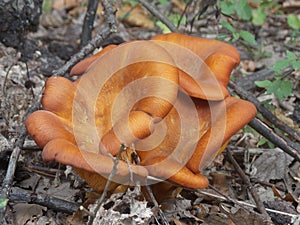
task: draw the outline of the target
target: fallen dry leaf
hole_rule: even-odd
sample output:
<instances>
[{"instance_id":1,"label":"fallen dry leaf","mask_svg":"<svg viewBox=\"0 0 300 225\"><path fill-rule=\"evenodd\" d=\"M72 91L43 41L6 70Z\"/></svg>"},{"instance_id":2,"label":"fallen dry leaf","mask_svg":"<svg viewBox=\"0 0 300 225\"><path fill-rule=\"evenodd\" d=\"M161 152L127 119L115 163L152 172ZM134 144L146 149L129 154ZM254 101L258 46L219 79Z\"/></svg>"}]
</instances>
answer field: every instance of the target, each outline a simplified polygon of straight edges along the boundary
<instances>
[{"instance_id":1,"label":"fallen dry leaf","mask_svg":"<svg viewBox=\"0 0 300 225\"><path fill-rule=\"evenodd\" d=\"M232 221L234 224L243 225L259 225L264 224L264 220L261 214L257 213L253 211L248 211L237 206L238 207L232 207L230 208L224 204L221 204L220 207L221 211L227 215Z\"/></svg>"},{"instance_id":2,"label":"fallen dry leaf","mask_svg":"<svg viewBox=\"0 0 300 225\"><path fill-rule=\"evenodd\" d=\"M31 174L29 178L20 182L19 186L22 188L28 189L31 190L35 190L36 187L38 183L41 178L38 174L33 174L35 173Z\"/></svg>"},{"instance_id":3,"label":"fallen dry leaf","mask_svg":"<svg viewBox=\"0 0 300 225\"><path fill-rule=\"evenodd\" d=\"M69 182L62 182L57 185L59 186L55 186L53 181L52 183L48 178L42 177L39 182L36 189L36 193L44 193L48 195L62 199L69 201L74 201L75 199L74 200L75 195L80 191L77 189L75 189L71 187Z\"/></svg>"},{"instance_id":4,"label":"fallen dry leaf","mask_svg":"<svg viewBox=\"0 0 300 225\"><path fill-rule=\"evenodd\" d=\"M230 182L232 181L232 177L230 177L230 175L224 173L218 172L213 172L209 175L212 176L213 180L213 184L215 188L216 188L221 192L229 196L230 194L230 190L229 192L230 186Z\"/></svg>"},{"instance_id":5,"label":"fallen dry leaf","mask_svg":"<svg viewBox=\"0 0 300 225\"><path fill-rule=\"evenodd\" d=\"M40 20L40 24L46 28L52 27L55 28L61 27L65 25L66 21L66 13L65 11L53 10L52 9L51 13L45 14L45 13L41 15Z\"/></svg>"},{"instance_id":6,"label":"fallen dry leaf","mask_svg":"<svg viewBox=\"0 0 300 225\"><path fill-rule=\"evenodd\" d=\"M82 4L86 4L87 2L88 1L76 0L52 0L52 8L58 10L66 9L70 9L78 6Z\"/></svg>"},{"instance_id":7,"label":"fallen dry leaf","mask_svg":"<svg viewBox=\"0 0 300 225\"><path fill-rule=\"evenodd\" d=\"M128 189L126 193L120 193L112 194L104 203L97 212L96 216L93 222L93 225L104 224L116 225L123 224L127 225L134 224L149 224L150 221L153 215L153 210L147 206L147 201L143 200L139 200L140 194L140 189L137 187L132 190ZM90 207L92 211L95 209L97 203Z\"/></svg>"},{"instance_id":8,"label":"fallen dry leaf","mask_svg":"<svg viewBox=\"0 0 300 225\"><path fill-rule=\"evenodd\" d=\"M279 119L286 124L299 132L300 129L293 120L285 115L284 114L282 110L278 108L277 107L274 111L274 113L278 118ZM284 104L288 104L287 102Z\"/></svg>"},{"instance_id":9,"label":"fallen dry leaf","mask_svg":"<svg viewBox=\"0 0 300 225\"><path fill-rule=\"evenodd\" d=\"M194 216L190 211L192 207L191 200L185 199L173 198L171 198L166 200L162 203L165 205L167 205L167 207L164 211L165 214L167 218L172 220L177 219L179 220L183 218L187 218L193 221L201 221L198 217Z\"/></svg>"},{"instance_id":10,"label":"fallen dry leaf","mask_svg":"<svg viewBox=\"0 0 300 225\"><path fill-rule=\"evenodd\" d=\"M203 219L205 223L202 225L225 225L230 224L230 220L227 216L226 214L222 213L219 212L219 206L217 210L213 210L204 218Z\"/></svg>"},{"instance_id":11,"label":"fallen dry leaf","mask_svg":"<svg viewBox=\"0 0 300 225\"><path fill-rule=\"evenodd\" d=\"M36 204L20 203L13 205L13 207L16 224L21 225L30 224L27 222L29 222L40 216L43 214L43 211L46 211L47 208Z\"/></svg>"},{"instance_id":12,"label":"fallen dry leaf","mask_svg":"<svg viewBox=\"0 0 300 225\"><path fill-rule=\"evenodd\" d=\"M188 225L185 223L180 221L180 220L173 218L173 221L175 225Z\"/></svg>"},{"instance_id":13,"label":"fallen dry leaf","mask_svg":"<svg viewBox=\"0 0 300 225\"><path fill-rule=\"evenodd\" d=\"M132 26L135 26L147 28L152 28L154 27L154 23L150 18L149 14L146 13L143 8L139 5L132 7L128 4L124 4L117 13L116 16L124 22L127 23Z\"/></svg>"},{"instance_id":14,"label":"fallen dry leaf","mask_svg":"<svg viewBox=\"0 0 300 225\"><path fill-rule=\"evenodd\" d=\"M283 195L273 184L272 188L273 192L276 197L278 197L283 200L291 202L295 202L297 200L289 193L287 193L284 197Z\"/></svg>"},{"instance_id":15,"label":"fallen dry leaf","mask_svg":"<svg viewBox=\"0 0 300 225\"><path fill-rule=\"evenodd\" d=\"M292 215L297 215L297 213L292 203L283 200L277 199L276 199L272 201L265 202L265 205L267 208L282 212L291 214ZM300 223L294 223L293 219L294 220L297 220L297 218L292 218L291 216L287 215L280 214L272 212L269 212L269 214L272 218L275 224L291 224L296 225ZM300 219L300 214L299 217Z\"/></svg>"},{"instance_id":16,"label":"fallen dry leaf","mask_svg":"<svg viewBox=\"0 0 300 225\"><path fill-rule=\"evenodd\" d=\"M76 192L77 194L78 190L70 188L70 183L66 182L64 183L60 183L59 186L56 187L52 186L47 190L47 194L54 196L58 198L64 199L68 201L74 201L74 197Z\"/></svg>"},{"instance_id":17,"label":"fallen dry leaf","mask_svg":"<svg viewBox=\"0 0 300 225\"><path fill-rule=\"evenodd\" d=\"M264 187L260 185L257 185L255 186L257 194L262 202L271 201L275 199L275 197L273 193L271 188L269 187ZM249 197L253 205L254 203L255 205L255 202L252 196L252 195L249 194Z\"/></svg>"},{"instance_id":18,"label":"fallen dry leaf","mask_svg":"<svg viewBox=\"0 0 300 225\"><path fill-rule=\"evenodd\" d=\"M288 175L286 176L284 181L287 189L287 193L292 196L295 201L299 204L300 204L300 167L300 163L299 162L295 162L290 166Z\"/></svg>"},{"instance_id":19,"label":"fallen dry leaf","mask_svg":"<svg viewBox=\"0 0 300 225\"><path fill-rule=\"evenodd\" d=\"M186 6L185 2L181 0L171 0L171 3L182 12L183 12Z\"/></svg>"},{"instance_id":20,"label":"fallen dry leaf","mask_svg":"<svg viewBox=\"0 0 300 225\"><path fill-rule=\"evenodd\" d=\"M259 180L264 181L268 181L278 179L283 179L285 176L288 170L288 166L289 166L293 159L292 157L288 155L278 148L276 148L264 152L263 154L256 159L252 165L251 170L253 172L250 176L255 177Z\"/></svg>"}]
</instances>

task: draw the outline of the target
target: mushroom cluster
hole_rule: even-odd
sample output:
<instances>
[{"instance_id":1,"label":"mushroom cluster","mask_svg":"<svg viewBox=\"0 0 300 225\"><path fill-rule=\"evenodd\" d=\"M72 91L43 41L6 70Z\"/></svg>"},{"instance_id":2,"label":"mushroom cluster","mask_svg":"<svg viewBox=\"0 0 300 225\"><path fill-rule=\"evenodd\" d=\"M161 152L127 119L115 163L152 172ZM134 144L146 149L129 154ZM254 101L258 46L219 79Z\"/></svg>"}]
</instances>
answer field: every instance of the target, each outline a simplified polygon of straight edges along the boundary
<instances>
[{"instance_id":1,"label":"mushroom cluster","mask_svg":"<svg viewBox=\"0 0 300 225\"><path fill-rule=\"evenodd\" d=\"M239 62L239 54L233 46L220 41L188 36L182 34L173 33L154 37L152 40L127 42L120 45L110 45L98 53L81 61L71 69L70 76L81 76L74 82L62 77L52 77L47 80L42 100L43 109L32 113L24 122L29 133L43 150L42 156L45 161L53 160L66 165L71 165L87 182L95 191L102 192L107 178L117 161L117 169L110 188L112 190L120 184L129 185L138 180L142 184L150 184L147 176L156 177L189 188L204 188L208 186L208 179L200 173L224 148L231 136L248 123L256 114L256 108L252 103L230 96L227 89L231 71ZM130 151L121 159L115 157L119 154L121 145L127 146Z\"/></svg>"}]
</instances>

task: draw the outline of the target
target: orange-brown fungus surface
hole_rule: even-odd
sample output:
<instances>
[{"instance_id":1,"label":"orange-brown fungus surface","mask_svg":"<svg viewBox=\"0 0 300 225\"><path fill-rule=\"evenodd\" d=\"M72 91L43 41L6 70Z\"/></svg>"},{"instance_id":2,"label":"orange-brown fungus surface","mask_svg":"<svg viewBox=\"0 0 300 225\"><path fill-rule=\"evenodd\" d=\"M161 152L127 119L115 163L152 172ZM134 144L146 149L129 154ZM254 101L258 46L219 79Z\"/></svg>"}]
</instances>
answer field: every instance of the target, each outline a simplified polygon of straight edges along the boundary
<instances>
[{"instance_id":1,"label":"orange-brown fungus surface","mask_svg":"<svg viewBox=\"0 0 300 225\"><path fill-rule=\"evenodd\" d=\"M114 160L118 160L117 170L110 189L114 188L119 184L133 184L137 179L143 185L147 176L157 177L188 188L204 188L208 186L208 179L200 173L221 151L232 136L256 116L256 109L252 103L230 96L227 87L232 69L239 64L239 55L234 46L218 41L172 33L156 36L151 40L127 42L117 46L112 45L105 48L97 54L81 61L72 68L70 75L79 77L74 82L62 77L52 77L47 80L42 100L43 109L32 113L26 120L26 127L29 133L43 150L42 156L46 162L53 160L73 167L98 193L103 190L105 180L111 172L114 165ZM139 158L139 164L117 158L122 143L134 150Z\"/></svg>"}]
</instances>

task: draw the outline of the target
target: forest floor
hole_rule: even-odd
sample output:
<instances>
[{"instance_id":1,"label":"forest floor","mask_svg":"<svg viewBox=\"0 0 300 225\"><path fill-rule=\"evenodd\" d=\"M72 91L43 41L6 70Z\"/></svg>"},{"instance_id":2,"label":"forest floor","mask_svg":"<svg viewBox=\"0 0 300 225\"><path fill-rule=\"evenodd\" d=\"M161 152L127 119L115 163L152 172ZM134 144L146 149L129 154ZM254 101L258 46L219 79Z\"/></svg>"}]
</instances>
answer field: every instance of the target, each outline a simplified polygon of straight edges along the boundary
<instances>
[{"instance_id":1,"label":"forest floor","mask_svg":"<svg viewBox=\"0 0 300 225\"><path fill-rule=\"evenodd\" d=\"M140 194L138 189L130 190L124 194L114 194L104 200L105 204L98 210L103 214L94 219L94 224L212 224L216 225L231 224L265 224L264 217L259 211L249 187L238 173L228 154L232 154L245 175L249 178L255 193L263 204L274 224L300 224L300 164L298 151L298 159L288 154L248 125L233 137L225 150L206 170L212 185L208 189L195 190L185 189L176 198L168 199L164 204L168 206L163 212L159 212L155 204L146 203L134 197ZM185 21L177 28L179 32L229 42L239 50L241 57L241 64L232 72L232 81L239 87L250 94L274 115L298 134L300 130L300 70L288 66L281 70L283 80L287 79L292 85L290 94L285 86L280 86L268 92L256 86L255 81L269 80L273 81L279 77L271 68L280 60L287 59L288 51L300 58L300 31L288 26L287 17L291 14L300 14L299 1L292 1L289 7L278 1L276 7L267 9L267 17L262 25L255 25L250 21L241 20L223 15L212 5L205 8L205 1L200 1L189 8L181 0L173 0L168 3L155 5L158 12L174 21L176 16L185 15ZM14 144L20 137L21 129L30 107L40 101L45 81L53 75L53 71L59 69L79 50L80 36L86 10L86 6L75 1L66 1L65 5L61 5L61 1L52 1L53 7L49 11L42 14L38 31L27 34L24 49L18 50L0 44L0 156L0 185L7 174L10 156L14 148ZM91 188L68 167L53 162L44 163L41 157L41 151L30 137L26 136L18 161L3 224L27 225L32 224L87 224L88 213L76 209L88 199L94 199ZM117 16L118 20L117 32L106 40L107 44L122 40L126 41L148 39L168 30L162 22L139 4L134 8L128 3L119 3ZM288 134L264 118L260 111L258 118L271 127L270 132L281 132L286 139L298 147L300 138ZM102 31L105 25L105 15L99 5L94 25L93 36ZM257 45L240 37L235 39L232 35L244 30L254 35ZM221 20L234 25L234 31L230 31L219 24ZM282 90L284 96L278 100L278 90ZM231 86L231 92L236 95L235 88ZM136 211L131 210L134 204ZM252 10L256 9L253 3Z\"/></svg>"}]
</instances>

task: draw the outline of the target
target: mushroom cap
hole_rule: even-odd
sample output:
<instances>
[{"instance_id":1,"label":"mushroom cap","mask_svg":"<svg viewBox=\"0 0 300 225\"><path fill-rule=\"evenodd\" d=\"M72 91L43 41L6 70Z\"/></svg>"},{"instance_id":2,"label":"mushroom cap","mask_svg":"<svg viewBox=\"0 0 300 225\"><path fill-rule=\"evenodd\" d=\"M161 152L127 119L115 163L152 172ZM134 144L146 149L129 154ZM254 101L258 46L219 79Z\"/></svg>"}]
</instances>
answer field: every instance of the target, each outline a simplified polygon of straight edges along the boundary
<instances>
[{"instance_id":1,"label":"mushroom cap","mask_svg":"<svg viewBox=\"0 0 300 225\"><path fill-rule=\"evenodd\" d=\"M77 89L75 102L81 103L78 106L74 105L73 110L73 115L77 114L73 121L74 132L78 142L83 142L85 138L84 135L76 135L81 132L83 126L91 127L89 123L95 124L96 129L94 133L98 133L98 137L102 140L100 148L100 152L109 152L114 155L118 154L120 143L128 145L139 139L143 139L151 134L151 127L154 122L163 118L167 115L176 99L178 90L178 71L172 64L173 59L168 52L157 44L147 41L136 41L123 44L115 48L98 58L87 70L77 83ZM85 126L80 122L88 118L89 122ZM90 103L86 103L91 107L86 107L85 101ZM90 108L83 112L82 109Z\"/></svg>"},{"instance_id":2,"label":"mushroom cap","mask_svg":"<svg viewBox=\"0 0 300 225\"><path fill-rule=\"evenodd\" d=\"M190 51L194 53L205 62L202 65L198 63L193 67L199 68L202 72L200 76L191 76L198 74L192 73L188 74L180 70L179 81L180 86L190 95L194 97L209 100L219 100L224 98L229 95L226 87L227 87L232 69L238 65L240 61L240 57L238 52L235 47L221 41L197 37L189 36L177 33L171 33L155 36L152 40L168 42L170 46L178 45L190 50ZM190 58L186 59L179 53L178 53L173 56L178 57L178 61L190 60ZM216 90L217 83L220 90ZM203 83L204 77L207 81ZM172 47L172 51L174 51L174 47Z\"/></svg>"},{"instance_id":3,"label":"mushroom cap","mask_svg":"<svg viewBox=\"0 0 300 225\"><path fill-rule=\"evenodd\" d=\"M171 33L155 36L152 40L171 54L179 74L179 85L191 96L208 100L220 100L229 95L227 87L232 69L238 65L240 61L240 57L238 51L232 46L221 41L189 36L177 33ZM83 60L74 66L70 73L70 76L82 74L94 63L100 58L112 49L116 47L115 45L108 46L98 53ZM120 46L128 44L126 42Z\"/></svg>"},{"instance_id":4,"label":"mushroom cap","mask_svg":"<svg viewBox=\"0 0 300 225\"><path fill-rule=\"evenodd\" d=\"M257 111L254 105L250 102L233 97L228 97L220 101L208 101L196 98L192 98L197 118L193 116L191 104L187 104L187 97L184 92L180 92L174 107L166 117L161 122L154 125L154 131L153 136L135 143L136 148L141 159L141 165L145 166L151 175L163 177L189 188L202 188L209 183L198 174L203 169L210 164L219 152L234 134L247 124L251 119L255 117ZM145 147L152 150L142 150ZM159 129L163 125L166 129ZM185 176L178 175L185 173Z\"/></svg>"},{"instance_id":5,"label":"mushroom cap","mask_svg":"<svg viewBox=\"0 0 300 225\"><path fill-rule=\"evenodd\" d=\"M103 190L105 180L101 176L107 177L115 164L111 156L119 154L121 142L130 147L133 143L141 160L141 165L129 165L120 159L114 181L125 184L130 184L131 175L142 182L142 178L150 174L190 188L202 188L208 186L208 179L199 173L214 157L231 136L251 120L256 114L256 109L251 103L229 96L226 87L228 83L231 70L239 61L239 56L235 48L222 42L172 33L167 35L160 35L149 41L135 41L105 48L101 52L78 63L71 71L71 75L83 75L74 82L61 77L51 77L46 82L42 103L44 109L30 115L24 124L39 146L44 148L42 156L45 161L55 160L61 163L73 166L80 175L97 191ZM117 187L114 182L110 188Z\"/></svg>"},{"instance_id":6,"label":"mushroom cap","mask_svg":"<svg viewBox=\"0 0 300 225\"><path fill-rule=\"evenodd\" d=\"M83 171L93 174L100 174L105 177L108 177L112 170L113 170L114 164L113 158L101 154L97 154L92 152L84 151L80 150L76 145L70 142L65 139L61 139L57 138L47 143L43 150L42 156L45 161L56 161L69 166L71 161L75 161L71 165L76 168L79 173L81 174L85 173ZM140 179L145 178L148 174L147 170L141 166L133 165L129 168L127 163L123 161L118 161L117 170L115 176L111 179L117 182L128 185L133 183L130 177L134 173L135 177ZM92 181L92 186L97 188L96 189L104 187L97 187L98 181L94 182L93 180L90 180L90 184Z\"/></svg>"},{"instance_id":7,"label":"mushroom cap","mask_svg":"<svg viewBox=\"0 0 300 225\"><path fill-rule=\"evenodd\" d=\"M112 170L114 164L112 158L106 154L104 155L98 154L98 148L94 149L83 149L78 148L76 139L73 132L72 115L72 108L76 86L77 85L62 77L51 77L46 82L44 93L42 100L43 107L52 111L43 110L39 110L31 114L25 121L25 125L28 132L34 139L37 144L43 149L42 157L46 162L54 160L63 164L73 166L80 175L93 174L91 177L99 177L99 179L94 180L90 180L91 186L96 190L102 190L105 184L104 179L100 179L101 175L107 177ZM139 179L148 175L147 170L141 166L133 165L129 168L126 162L120 161L118 164L117 174L113 180L119 181L121 180L125 184L130 181L129 177L132 173L136 175L135 177ZM87 140L88 138L88 130L81 132L86 135ZM61 98L56 98L57 95ZM112 184L113 187L117 185Z\"/></svg>"},{"instance_id":8,"label":"mushroom cap","mask_svg":"<svg viewBox=\"0 0 300 225\"><path fill-rule=\"evenodd\" d=\"M81 75L88 69L90 65L100 57L112 49L116 47L116 45L109 45L100 51L95 54L91 56L86 58L78 63L74 66L72 68L70 72L70 76L74 76Z\"/></svg>"},{"instance_id":9,"label":"mushroom cap","mask_svg":"<svg viewBox=\"0 0 300 225\"><path fill-rule=\"evenodd\" d=\"M152 40L158 40L179 45L189 49L200 57L209 66L213 73L217 78L224 86L228 85L230 74L233 68L239 64L240 60L240 56L236 48L231 45L221 41L198 37L193 36L189 36L177 33L171 33L155 36Z\"/></svg>"}]
</instances>

